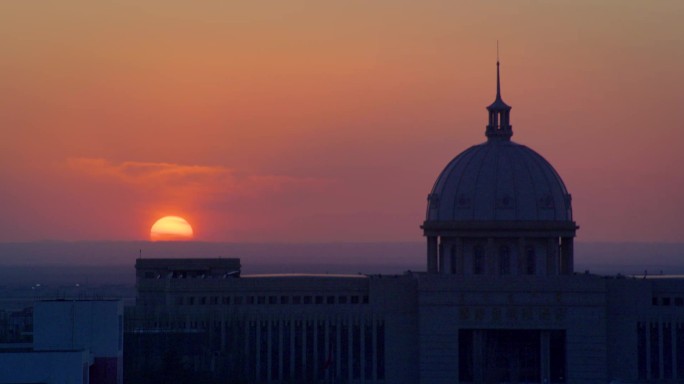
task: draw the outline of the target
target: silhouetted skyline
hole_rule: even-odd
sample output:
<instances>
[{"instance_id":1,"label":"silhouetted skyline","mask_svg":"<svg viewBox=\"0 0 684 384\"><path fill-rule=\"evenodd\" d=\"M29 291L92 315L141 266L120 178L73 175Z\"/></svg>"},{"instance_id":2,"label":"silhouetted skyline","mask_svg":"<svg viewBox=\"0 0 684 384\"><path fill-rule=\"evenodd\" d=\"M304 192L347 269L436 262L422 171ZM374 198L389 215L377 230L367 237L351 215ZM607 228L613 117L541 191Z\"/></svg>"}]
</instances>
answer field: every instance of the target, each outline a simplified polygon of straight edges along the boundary
<instances>
[{"instance_id":1,"label":"silhouetted skyline","mask_svg":"<svg viewBox=\"0 0 684 384\"><path fill-rule=\"evenodd\" d=\"M141 255L146 258L223 257L240 257L244 264L243 271L248 274L271 273L275 271L286 273L402 273L408 270L419 271L425 269L424 260L425 246L424 242L386 243L340 243L294 244L275 243L267 244L200 242L40 242L36 243L0 243L0 278L6 285L49 284L73 284L78 283L91 286L101 284L132 284L134 276L132 272L135 260ZM580 242L576 244L576 270L602 274L640 274L647 270L652 274L684 274L684 267L681 262L684 252L684 244Z\"/></svg>"}]
</instances>

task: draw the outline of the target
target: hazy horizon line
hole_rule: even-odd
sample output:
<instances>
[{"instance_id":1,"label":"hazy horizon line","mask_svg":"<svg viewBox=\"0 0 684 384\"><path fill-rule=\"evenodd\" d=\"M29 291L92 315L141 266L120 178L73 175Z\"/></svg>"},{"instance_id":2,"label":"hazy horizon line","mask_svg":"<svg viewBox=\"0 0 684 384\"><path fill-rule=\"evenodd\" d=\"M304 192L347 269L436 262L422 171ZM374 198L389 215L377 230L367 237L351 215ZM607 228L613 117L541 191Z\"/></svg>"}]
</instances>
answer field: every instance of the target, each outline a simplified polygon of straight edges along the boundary
<instances>
[{"instance_id":1,"label":"hazy horizon line","mask_svg":"<svg viewBox=\"0 0 684 384\"><path fill-rule=\"evenodd\" d=\"M398 240L376 241L271 241L264 241L260 242L250 241L220 241L198 240L173 240L163 241L141 240L61 240L46 239L42 240L12 241L0 241L0 245L7 244L30 244L51 243L62 244L85 243L134 243L157 244L229 244L252 245L320 245L343 244L411 244L425 242L422 240ZM625 241L605 240L589 240L587 241L575 239L575 243L590 244L657 244L684 245L684 241L676 241L634 240Z\"/></svg>"}]
</instances>

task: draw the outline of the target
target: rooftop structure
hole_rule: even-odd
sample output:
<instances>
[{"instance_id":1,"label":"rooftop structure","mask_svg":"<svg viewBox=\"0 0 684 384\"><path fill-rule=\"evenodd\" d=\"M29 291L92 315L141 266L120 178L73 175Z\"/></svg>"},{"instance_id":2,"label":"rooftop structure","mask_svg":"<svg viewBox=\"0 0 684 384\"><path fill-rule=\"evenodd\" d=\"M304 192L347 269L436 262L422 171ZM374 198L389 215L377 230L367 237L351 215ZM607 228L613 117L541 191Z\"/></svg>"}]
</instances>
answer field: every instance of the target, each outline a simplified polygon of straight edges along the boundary
<instances>
[{"instance_id":1,"label":"rooftop structure","mask_svg":"<svg viewBox=\"0 0 684 384\"><path fill-rule=\"evenodd\" d=\"M577 227L572 217L571 198L560 176L544 158L528 147L511 141L510 108L501 98L499 65L497 61L497 89L495 101L488 107L489 121L486 131L487 142L471 147L455 157L439 175L429 195L426 218L422 226L428 247L428 272L435 273L490 275L528 274L539 275L572 274L573 270L573 241Z\"/></svg>"}]
</instances>

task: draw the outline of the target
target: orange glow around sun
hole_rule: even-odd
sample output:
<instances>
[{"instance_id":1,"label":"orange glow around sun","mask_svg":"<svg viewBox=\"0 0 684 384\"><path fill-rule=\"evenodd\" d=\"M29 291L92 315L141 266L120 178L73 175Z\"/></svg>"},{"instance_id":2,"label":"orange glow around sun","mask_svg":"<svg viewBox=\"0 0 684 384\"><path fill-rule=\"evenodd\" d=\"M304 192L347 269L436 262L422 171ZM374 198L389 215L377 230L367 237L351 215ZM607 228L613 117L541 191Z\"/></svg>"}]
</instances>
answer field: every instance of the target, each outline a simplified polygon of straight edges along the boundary
<instances>
[{"instance_id":1,"label":"orange glow around sun","mask_svg":"<svg viewBox=\"0 0 684 384\"><path fill-rule=\"evenodd\" d=\"M176 216L166 216L157 220L152 226L150 232L150 237L151 241L167 241L190 240L193 238L193 230L189 223L184 218Z\"/></svg>"}]
</instances>

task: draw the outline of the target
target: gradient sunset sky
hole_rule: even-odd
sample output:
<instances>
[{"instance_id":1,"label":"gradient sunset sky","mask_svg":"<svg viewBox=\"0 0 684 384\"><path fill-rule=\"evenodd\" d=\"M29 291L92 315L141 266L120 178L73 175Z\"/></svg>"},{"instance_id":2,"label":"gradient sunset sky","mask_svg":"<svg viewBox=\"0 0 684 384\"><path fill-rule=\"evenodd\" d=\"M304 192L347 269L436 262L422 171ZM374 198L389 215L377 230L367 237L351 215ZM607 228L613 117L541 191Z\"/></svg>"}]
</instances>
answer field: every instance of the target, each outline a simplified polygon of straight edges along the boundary
<instances>
[{"instance_id":1,"label":"gradient sunset sky","mask_svg":"<svg viewBox=\"0 0 684 384\"><path fill-rule=\"evenodd\" d=\"M3 0L0 4L0 241L148 239L150 226L162 215L181 215L192 224L197 240L266 242L419 241L428 192L444 165L463 150L485 140L486 110L495 95L496 40L500 42L503 98L512 108L513 140L533 148L553 164L573 196L574 218L580 226L578 241L684 241L684 13L684 1L271 1L50 1Z\"/></svg>"}]
</instances>

